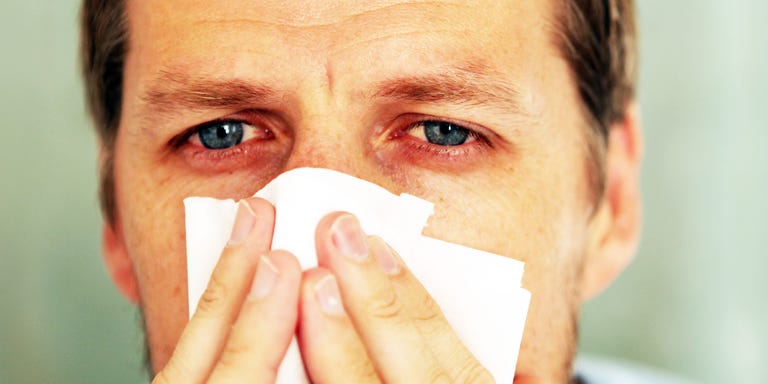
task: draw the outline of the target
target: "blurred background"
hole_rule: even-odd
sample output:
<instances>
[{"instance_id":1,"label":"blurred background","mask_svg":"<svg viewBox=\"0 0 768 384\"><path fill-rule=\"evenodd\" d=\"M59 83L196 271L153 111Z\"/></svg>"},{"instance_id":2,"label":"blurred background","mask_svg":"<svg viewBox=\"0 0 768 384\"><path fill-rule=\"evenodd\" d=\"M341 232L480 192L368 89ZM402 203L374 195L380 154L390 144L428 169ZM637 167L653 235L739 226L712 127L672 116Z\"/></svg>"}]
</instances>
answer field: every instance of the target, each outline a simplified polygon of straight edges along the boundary
<instances>
[{"instance_id":1,"label":"blurred background","mask_svg":"<svg viewBox=\"0 0 768 384\"><path fill-rule=\"evenodd\" d=\"M641 38L640 93L645 128L646 158L643 174L645 229L640 251L634 263L607 292L583 307L580 350L590 355L623 359L649 365L705 383L768 383L768 279L763 276L768 267L768 45L768 2L758 0L696 1L644 0L638 4ZM85 113L76 56L78 0L37 1L3 0L0 4L0 136L7 144L0 151L0 383L136 383L148 381L143 370L143 340L136 311L114 290L100 259L100 218L96 195L96 142Z\"/></svg>"}]
</instances>

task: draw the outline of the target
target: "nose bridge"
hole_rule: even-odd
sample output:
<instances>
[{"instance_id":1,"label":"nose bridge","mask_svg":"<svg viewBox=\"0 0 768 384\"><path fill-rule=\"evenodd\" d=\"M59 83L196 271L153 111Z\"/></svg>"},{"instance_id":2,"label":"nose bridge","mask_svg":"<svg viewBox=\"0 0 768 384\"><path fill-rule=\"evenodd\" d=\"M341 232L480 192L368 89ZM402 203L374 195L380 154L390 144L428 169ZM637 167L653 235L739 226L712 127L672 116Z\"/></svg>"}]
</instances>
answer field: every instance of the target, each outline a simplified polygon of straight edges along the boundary
<instances>
[{"instance_id":1,"label":"nose bridge","mask_svg":"<svg viewBox=\"0 0 768 384\"><path fill-rule=\"evenodd\" d=\"M316 71L304 75L302 84L299 88L300 97L298 118L294 123L294 136L293 145L283 171L301 167L326 168L357 176L367 174L366 169L370 169L372 161L366 133L360 116L354 116L355 107L351 104L352 100L347 97L348 91L335 79L333 67L328 58L317 58Z\"/></svg>"},{"instance_id":2,"label":"nose bridge","mask_svg":"<svg viewBox=\"0 0 768 384\"><path fill-rule=\"evenodd\" d=\"M367 157L368 150L361 128L344 122L337 112L329 110L325 113L315 114L310 118L304 118L299 125L295 127L294 141L284 171L296 168L304 167L327 168L353 175L358 175L362 174L370 161Z\"/></svg>"}]
</instances>

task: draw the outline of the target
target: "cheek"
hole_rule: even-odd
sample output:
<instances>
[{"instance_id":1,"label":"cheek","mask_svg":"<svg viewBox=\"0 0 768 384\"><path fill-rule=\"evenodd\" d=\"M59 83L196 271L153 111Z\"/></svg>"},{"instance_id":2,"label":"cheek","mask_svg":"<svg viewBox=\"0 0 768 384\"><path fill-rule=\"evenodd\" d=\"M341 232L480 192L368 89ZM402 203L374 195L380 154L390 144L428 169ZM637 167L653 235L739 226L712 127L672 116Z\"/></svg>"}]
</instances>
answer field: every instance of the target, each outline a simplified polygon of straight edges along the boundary
<instances>
[{"instance_id":1,"label":"cheek","mask_svg":"<svg viewBox=\"0 0 768 384\"><path fill-rule=\"evenodd\" d=\"M174 164L172 160L165 162L143 159L139 155L126 159L116 155L115 172L116 194L119 216L129 253L133 257L145 304L150 304L157 297L186 296L186 263L184 207L183 200L191 196L207 196L223 199L238 199L251 196L279 173L277 169L268 172L244 170L237 172L224 172L217 175L201 176Z\"/></svg>"},{"instance_id":2,"label":"cheek","mask_svg":"<svg viewBox=\"0 0 768 384\"><path fill-rule=\"evenodd\" d=\"M179 189L170 178L151 170L141 159L125 159L118 150L116 154L115 169L115 189L119 220L122 227L122 231L129 254L133 257L138 278L153 280L156 273L174 272L165 276L175 279L184 266L179 263L180 259L179 255L183 255L184 224L183 219L183 207L178 196Z\"/></svg>"},{"instance_id":3,"label":"cheek","mask_svg":"<svg viewBox=\"0 0 768 384\"><path fill-rule=\"evenodd\" d=\"M116 198L118 209L118 216L127 249L133 260L136 275L139 281L143 309L147 318L151 319L157 303L170 307L166 315L186 317L186 307L182 308L171 304L186 296L186 271L184 233L183 188L173 179L142 165L141 161L133 159L126 161L117 153L115 165Z\"/></svg>"},{"instance_id":4,"label":"cheek","mask_svg":"<svg viewBox=\"0 0 768 384\"><path fill-rule=\"evenodd\" d=\"M148 341L154 366L161 367L170 356L188 318L186 264L185 225L183 199L190 196L206 196L238 199L251 196L279 173L279 168L244 169L203 175L188 167L180 166L178 157L161 159L142 151L142 147L130 142L130 138L118 137L115 155L115 193L118 225L127 250L133 261L135 274L138 280Z\"/></svg>"},{"instance_id":5,"label":"cheek","mask_svg":"<svg viewBox=\"0 0 768 384\"><path fill-rule=\"evenodd\" d=\"M117 218L127 251L133 260L134 270L139 284L141 299L141 308L145 322L146 333L154 366L162 366L170 355L187 319L187 299L183 208L178 190L171 180L142 165L141 160L132 159L128 161L117 150L115 161L115 188L117 208Z\"/></svg>"},{"instance_id":6,"label":"cheek","mask_svg":"<svg viewBox=\"0 0 768 384\"><path fill-rule=\"evenodd\" d=\"M513 170L496 167L454 178L421 176L420 180L426 180L417 189L422 197L435 203L435 213L424 232L425 235L517 259L525 262L523 286L534 294L529 315L531 327L542 334L569 324L577 306L578 286L587 221L583 213L584 200L580 194L574 192L574 184L578 184L577 172L565 172L559 177L553 177L544 169L555 169L552 164L538 163L534 166L521 160Z\"/></svg>"},{"instance_id":7,"label":"cheek","mask_svg":"<svg viewBox=\"0 0 768 384\"><path fill-rule=\"evenodd\" d=\"M421 185L421 196L436 203L436 212L425 231L426 235L518 259L526 263L523 284L532 294L518 367L522 370L562 369L545 365L557 360L552 356L570 356L573 351L575 336L577 332L575 320L578 312L578 291L587 219L583 214L584 201L581 195L573 192L576 179L577 172L565 172L561 177L543 176L553 174L538 168L523 172L523 164L515 170L500 169L475 175L465 175L453 180L423 177L429 182L429 187Z\"/></svg>"},{"instance_id":8,"label":"cheek","mask_svg":"<svg viewBox=\"0 0 768 384\"><path fill-rule=\"evenodd\" d=\"M565 227L569 225L572 218L569 214L571 203L564 194L560 193L561 187L551 180L538 180L520 169L504 169L496 168L491 171L474 172L448 178L442 175L418 177L413 179L424 180L415 190L417 194L435 204L435 212L423 234L433 237L517 259L529 263L559 264L568 256L563 250L567 239Z\"/></svg>"}]
</instances>

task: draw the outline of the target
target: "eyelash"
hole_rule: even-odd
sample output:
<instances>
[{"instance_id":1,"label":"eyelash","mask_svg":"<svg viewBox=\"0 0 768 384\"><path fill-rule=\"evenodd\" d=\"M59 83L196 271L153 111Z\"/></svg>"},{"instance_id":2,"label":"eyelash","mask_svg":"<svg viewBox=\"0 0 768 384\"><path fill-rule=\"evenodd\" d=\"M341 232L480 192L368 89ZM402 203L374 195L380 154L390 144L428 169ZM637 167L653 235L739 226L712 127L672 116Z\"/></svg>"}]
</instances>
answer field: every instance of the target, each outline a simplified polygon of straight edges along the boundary
<instances>
[{"instance_id":1,"label":"eyelash","mask_svg":"<svg viewBox=\"0 0 768 384\"><path fill-rule=\"evenodd\" d=\"M476 129L469 127L469 124L457 122L441 118L432 118L428 117L419 119L410 123L404 128L393 133L390 138L398 140L405 141L405 145L413 152L431 155L446 159L458 160L461 156L469 156L483 150L493 148L492 143L487 137ZM424 129L423 125L430 122L445 122L454 124L468 131L469 137L473 139L471 142L455 146L443 146L431 143L427 141L416 138L409 134L413 129ZM413 156L413 153L408 154Z\"/></svg>"},{"instance_id":2,"label":"eyelash","mask_svg":"<svg viewBox=\"0 0 768 384\"><path fill-rule=\"evenodd\" d=\"M208 121L190 128L178 135L169 142L169 148L173 151L178 151L185 154L185 156L195 162L200 162L200 166L208 167L211 170L222 170L229 169L232 165L231 161L235 161L239 162L246 158L257 160L262 157L274 153L274 149L267 149L260 145L252 145L264 139L243 140L240 144L228 148L215 150L206 148L201 145L190 144L190 139L205 129L213 124L238 123L245 125L253 126L261 129L262 125L254 123L252 118L245 118L241 116ZM274 138L274 133L272 129L263 127Z\"/></svg>"}]
</instances>

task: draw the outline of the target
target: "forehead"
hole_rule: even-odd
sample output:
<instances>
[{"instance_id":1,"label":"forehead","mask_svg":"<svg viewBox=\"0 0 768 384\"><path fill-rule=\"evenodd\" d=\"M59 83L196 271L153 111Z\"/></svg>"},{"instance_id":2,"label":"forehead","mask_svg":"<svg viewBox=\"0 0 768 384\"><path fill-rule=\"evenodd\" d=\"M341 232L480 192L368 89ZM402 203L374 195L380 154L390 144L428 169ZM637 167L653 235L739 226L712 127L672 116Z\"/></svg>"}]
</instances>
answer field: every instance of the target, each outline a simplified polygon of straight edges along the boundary
<instances>
[{"instance_id":1,"label":"forehead","mask_svg":"<svg viewBox=\"0 0 768 384\"><path fill-rule=\"evenodd\" d=\"M410 63L422 61L462 59L475 56L487 61L507 61L510 56L530 56L542 48L551 49L549 28L551 12L546 1L406 1L390 0L368 1L266 1L228 0L224 1L154 0L129 0L127 8L130 28L131 54L144 67L210 64L237 72L240 59L258 60L268 68L269 61L278 62L284 67L286 57L295 60L295 65L314 64L346 70L344 63L375 65L385 59L392 67L405 59L399 52L409 52L406 58Z\"/></svg>"}]
</instances>

